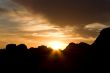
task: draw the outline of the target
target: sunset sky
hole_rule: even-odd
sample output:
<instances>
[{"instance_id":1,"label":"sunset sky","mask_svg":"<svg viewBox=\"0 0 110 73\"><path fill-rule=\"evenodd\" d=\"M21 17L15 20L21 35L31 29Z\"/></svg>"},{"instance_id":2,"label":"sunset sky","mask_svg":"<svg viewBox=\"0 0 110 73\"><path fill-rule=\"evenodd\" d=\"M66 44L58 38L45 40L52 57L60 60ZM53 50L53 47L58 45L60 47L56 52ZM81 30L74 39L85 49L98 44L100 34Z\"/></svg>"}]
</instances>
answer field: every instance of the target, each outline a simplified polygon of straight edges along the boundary
<instances>
[{"instance_id":1,"label":"sunset sky","mask_svg":"<svg viewBox=\"0 0 110 73\"><path fill-rule=\"evenodd\" d=\"M59 41L64 43L67 44L71 42L77 42L75 43L81 42L85 42L91 44L95 39L98 35L101 29L105 28L110 26L110 0L0 0L0 48L6 47L5 46L6 44L13 43L19 44L22 43L26 44L29 47L35 47L39 45L47 45L52 41Z\"/></svg>"}]
</instances>

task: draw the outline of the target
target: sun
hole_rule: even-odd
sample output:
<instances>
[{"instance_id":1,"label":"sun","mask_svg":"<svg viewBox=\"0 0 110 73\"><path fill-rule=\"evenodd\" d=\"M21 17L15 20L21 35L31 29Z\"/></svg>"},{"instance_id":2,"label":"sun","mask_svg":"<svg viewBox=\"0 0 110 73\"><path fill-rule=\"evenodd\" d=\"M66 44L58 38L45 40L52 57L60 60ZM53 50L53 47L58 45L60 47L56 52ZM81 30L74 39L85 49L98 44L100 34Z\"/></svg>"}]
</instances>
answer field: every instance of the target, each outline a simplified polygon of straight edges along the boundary
<instances>
[{"instance_id":1,"label":"sun","mask_svg":"<svg viewBox=\"0 0 110 73\"><path fill-rule=\"evenodd\" d=\"M64 50L66 46L65 45L64 43L58 41L54 41L49 43L49 47L50 47L54 50Z\"/></svg>"}]
</instances>

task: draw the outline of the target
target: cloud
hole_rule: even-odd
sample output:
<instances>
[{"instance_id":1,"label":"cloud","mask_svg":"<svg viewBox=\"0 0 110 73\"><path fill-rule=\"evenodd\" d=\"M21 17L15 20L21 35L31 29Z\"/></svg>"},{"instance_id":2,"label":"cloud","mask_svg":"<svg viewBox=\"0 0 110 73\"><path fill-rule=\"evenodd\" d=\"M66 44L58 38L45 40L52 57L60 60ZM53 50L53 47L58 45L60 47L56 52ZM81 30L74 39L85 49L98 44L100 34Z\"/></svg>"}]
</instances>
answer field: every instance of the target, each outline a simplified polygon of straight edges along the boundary
<instances>
[{"instance_id":1,"label":"cloud","mask_svg":"<svg viewBox=\"0 0 110 73\"><path fill-rule=\"evenodd\" d=\"M21 22L15 20L18 20L18 16L20 20L20 16L17 14L21 14L20 15L24 13L21 13L25 11L25 8L22 8L24 7L10 0L0 0L0 33L2 33L7 32L5 33L10 32L11 35L12 32L19 31L20 23Z\"/></svg>"},{"instance_id":2,"label":"cloud","mask_svg":"<svg viewBox=\"0 0 110 73\"><path fill-rule=\"evenodd\" d=\"M66 26L70 27L70 29L72 28L73 35L74 33L75 32L85 37L85 36L89 37L91 36L95 37L97 36L96 32L98 31L94 30L92 33L83 27L87 26L85 25L91 24L97 22L101 24L110 25L110 24L105 24L109 22L110 18L110 1L108 0L62 0L64 1L60 0L13 0L13 1L17 2L16 1L21 4L25 6L28 10L34 14L43 14L46 19L48 19L48 21L52 24L59 26L62 28L66 27ZM67 28L67 31L66 29L64 30L69 32ZM74 28L75 26L75 30Z\"/></svg>"},{"instance_id":3,"label":"cloud","mask_svg":"<svg viewBox=\"0 0 110 73\"><path fill-rule=\"evenodd\" d=\"M101 29L109 26L110 14L110 9L109 11L110 6L110 2L107 0L84 0L43 0L0 0L0 30L1 38L5 37L3 38L6 40L10 38L6 38L6 36L11 37L18 39L19 39L19 41L12 39L14 40L8 40L11 42L20 42L24 41L26 42L31 40L34 41L38 40L40 42L45 40L46 41L45 39L52 39L50 40L56 39L68 41L89 41L89 42L95 38L93 37L96 37L98 33L95 32L97 32L96 29ZM86 39L89 38L93 38L89 40ZM87 31L91 29L93 30L91 31ZM97 22L99 23L94 23Z\"/></svg>"},{"instance_id":4,"label":"cloud","mask_svg":"<svg viewBox=\"0 0 110 73\"><path fill-rule=\"evenodd\" d=\"M85 29L92 30L92 31L95 30L101 30L105 28L110 27L110 26L99 23L91 23L93 24L89 24L84 27Z\"/></svg>"},{"instance_id":5,"label":"cloud","mask_svg":"<svg viewBox=\"0 0 110 73\"><path fill-rule=\"evenodd\" d=\"M57 29L53 27L55 26L50 26L50 22L49 24L48 21L45 19L44 19L42 15L34 15L28 12L27 9L26 9L21 5L11 1L12 0L0 0L0 6L1 10L0 8L1 11L6 10L6 11L5 13L1 13L0 18L0 25L1 31L10 32L26 31L37 31L48 30Z\"/></svg>"},{"instance_id":6,"label":"cloud","mask_svg":"<svg viewBox=\"0 0 110 73\"><path fill-rule=\"evenodd\" d=\"M110 9L109 11L110 6L110 2L107 0L82 0L84 1L80 0L66 0L60 1L62 0L58 1L60 0L15 0L13 1L17 1L24 5L26 8L35 13L41 13L45 15L50 21L50 22L55 23L61 25L61 24L64 25L77 25L81 24L80 25L92 23L97 21L98 22L102 22L109 21L110 18L106 18L105 14L108 13L107 15L110 15Z\"/></svg>"},{"instance_id":7,"label":"cloud","mask_svg":"<svg viewBox=\"0 0 110 73\"><path fill-rule=\"evenodd\" d=\"M11 0L0 0L0 8L10 11L11 10L18 10L23 8L23 6L21 6L17 3L16 3Z\"/></svg>"},{"instance_id":8,"label":"cloud","mask_svg":"<svg viewBox=\"0 0 110 73\"><path fill-rule=\"evenodd\" d=\"M27 10L26 8L19 4L15 3L10 0L3 0L5 1L0 1L1 5L0 6L1 10L0 21L0 32L1 36L0 38L2 38L2 41L8 41L4 44L11 43L19 43L23 42L27 43L28 41L28 46L30 41L30 40L34 42L36 42L36 39L39 43L45 40L46 42L46 39L53 39L66 38L70 36L66 35L67 33L65 29L70 29L67 31L71 31L72 29L67 28L69 27L62 28L57 25L52 24L42 15L44 14L33 14L28 11ZM13 39L8 39L10 38L15 38ZM6 12L3 12L4 11ZM59 36L56 36L57 35Z\"/></svg>"},{"instance_id":9,"label":"cloud","mask_svg":"<svg viewBox=\"0 0 110 73\"><path fill-rule=\"evenodd\" d=\"M8 36L13 36L17 35L15 36L19 35L19 39L20 37L24 37L25 35L25 39L27 36L27 38L35 36L33 37L58 37L56 38L60 37L58 38L65 37L69 37L71 36L72 38L73 34L72 36L73 33L75 37L76 36L75 32L73 32L74 29L67 25L68 26L63 26L63 28L62 28L57 25L51 23L42 15L44 14L33 14L27 11L27 9L26 9L21 5L13 2L9 2L12 0L7 0L3 1L0 1L4 4L0 6L6 10L9 9L8 10L10 10L5 13L2 13L1 17L0 18L0 26L2 35L6 36L7 33ZM14 8L8 7L10 8L8 9L7 4L8 2L13 6L14 6ZM6 34L2 34L5 32ZM6 3L6 7L5 5ZM71 31L72 33L71 35ZM59 36L56 36L57 35Z\"/></svg>"}]
</instances>

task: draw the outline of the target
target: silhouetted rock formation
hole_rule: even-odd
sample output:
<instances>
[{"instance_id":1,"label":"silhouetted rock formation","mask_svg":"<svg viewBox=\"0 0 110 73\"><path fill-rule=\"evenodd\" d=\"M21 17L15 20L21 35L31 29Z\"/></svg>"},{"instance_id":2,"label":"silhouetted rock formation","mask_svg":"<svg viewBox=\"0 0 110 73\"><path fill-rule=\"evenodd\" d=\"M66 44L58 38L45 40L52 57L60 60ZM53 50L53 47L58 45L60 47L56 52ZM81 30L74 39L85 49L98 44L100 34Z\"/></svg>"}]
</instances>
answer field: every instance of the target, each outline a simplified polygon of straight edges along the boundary
<instances>
[{"instance_id":1,"label":"silhouetted rock formation","mask_svg":"<svg viewBox=\"0 0 110 73\"><path fill-rule=\"evenodd\" d=\"M102 59L103 56L107 57L108 56L109 58L110 52L109 54L110 44L110 28L107 28L103 29L100 33L100 34L93 44L91 45L92 47L90 48L94 49L91 51L94 51L95 54L101 56Z\"/></svg>"},{"instance_id":2,"label":"silhouetted rock formation","mask_svg":"<svg viewBox=\"0 0 110 73\"><path fill-rule=\"evenodd\" d=\"M79 47L83 49L87 49L90 48L90 45L86 43L82 42L78 44Z\"/></svg>"},{"instance_id":3,"label":"silhouetted rock formation","mask_svg":"<svg viewBox=\"0 0 110 73\"><path fill-rule=\"evenodd\" d=\"M26 45L24 44L17 45L15 44L8 44L6 47L6 49L1 49L0 52L0 69L13 70L23 70L27 71L32 70L30 71L40 72L40 73L44 71L47 72L53 72L53 71L58 73L65 72L70 73L68 72L80 73L84 72L85 73L90 73L99 72L97 73L104 71L109 71L108 67L109 65L110 60L109 59L110 55L109 51L110 47L110 28L106 28L104 29L103 29L98 37L92 45L87 44L83 42L82 42L78 44L74 43L70 43L63 51L56 52L46 46L42 45L43 46L38 46L38 48L34 48L34 47L28 49ZM3 67L4 66L6 67Z\"/></svg>"},{"instance_id":4,"label":"silhouetted rock formation","mask_svg":"<svg viewBox=\"0 0 110 73\"><path fill-rule=\"evenodd\" d=\"M6 49L7 51L11 52L15 50L16 50L16 44L8 44L7 46L6 44Z\"/></svg>"},{"instance_id":5,"label":"silhouetted rock formation","mask_svg":"<svg viewBox=\"0 0 110 73\"><path fill-rule=\"evenodd\" d=\"M93 46L98 48L96 49L101 48L110 48L110 28L107 28L103 29L100 33L100 34L96 40L92 45Z\"/></svg>"},{"instance_id":6,"label":"silhouetted rock formation","mask_svg":"<svg viewBox=\"0 0 110 73\"><path fill-rule=\"evenodd\" d=\"M72 43L71 43L65 48L67 49L64 49L63 53L67 55L72 54L68 57L72 56L72 57L77 54L81 54L81 52L84 53L89 47L90 49L90 45L83 42L82 42L78 44Z\"/></svg>"},{"instance_id":7,"label":"silhouetted rock formation","mask_svg":"<svg viewBox=\"0 0 110 73\"><path fill-rule=\"evenodd\" d=\"M109 65L110 59L109 61L110 53L109 51L110 47L110 28L106 28L101 31L99 37L98 35L98 39L97 37L95 41L91 46L92 47L88 49L90 50L86 53L88 53L86 58L85 61L84 65L88 67L84 68L87 69L84 71L88 71L89 73L89 71L94 72L105 72L109 71L108 67Z\"/></svg>"},{"instance_id":8,"label":"silhouetted rock formation","mask_svg":"<svg viewBox=\"0 0 110 73\"><path fill-rule=\"evenodd\" d=\"M17 46L17 49L23 51L27 50L27 46L25 44L21 44Z\"/></svg>"},{"instance_id":9,"label":"silhouetted rock formation","mask_svg":"<svg viewBox=\"0 0 110 73\"><path fill-rule=\"evenodd\" d=\"M70 43L63 52L64 54L64 56L68 61L67 65L69 62L69 67L71 71L73 70L77 70L75 71L80 72L78 71L80 67L81 67L84 60L85 60L85 56L87 55L87 51L89 47L90 49L90 45L87 44L83 42L82 42L78 44L72 43Z\"/></svg>"}]
</instances>

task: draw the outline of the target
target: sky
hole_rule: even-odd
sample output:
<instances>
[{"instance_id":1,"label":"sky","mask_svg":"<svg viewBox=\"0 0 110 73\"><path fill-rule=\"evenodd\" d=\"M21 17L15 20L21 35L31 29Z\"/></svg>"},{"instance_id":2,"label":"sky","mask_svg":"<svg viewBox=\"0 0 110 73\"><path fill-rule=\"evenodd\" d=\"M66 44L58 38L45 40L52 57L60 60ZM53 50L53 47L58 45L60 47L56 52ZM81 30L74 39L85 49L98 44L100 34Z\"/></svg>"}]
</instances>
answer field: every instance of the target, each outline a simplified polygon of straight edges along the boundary
<instances>
[{"instance_id":1,"label":"sky","mask_svg":"<svg viewBox=\"0 0 110 73\"><path fill-rule=\"evenodd\" d=\"M48 42L55 41L60 41L67 44L71 42L79 43L80 42L85 42L89 44L91 44L96 38L99 34L99 33L103 28L110 27L110 0L0 0L0 48L6 47L5 46L5 45L10 43L14 43L18 44L23 43L27 45L29 46L27 47L35 47L39 45L48 45Z\"/></svg>"}]
</instances>

